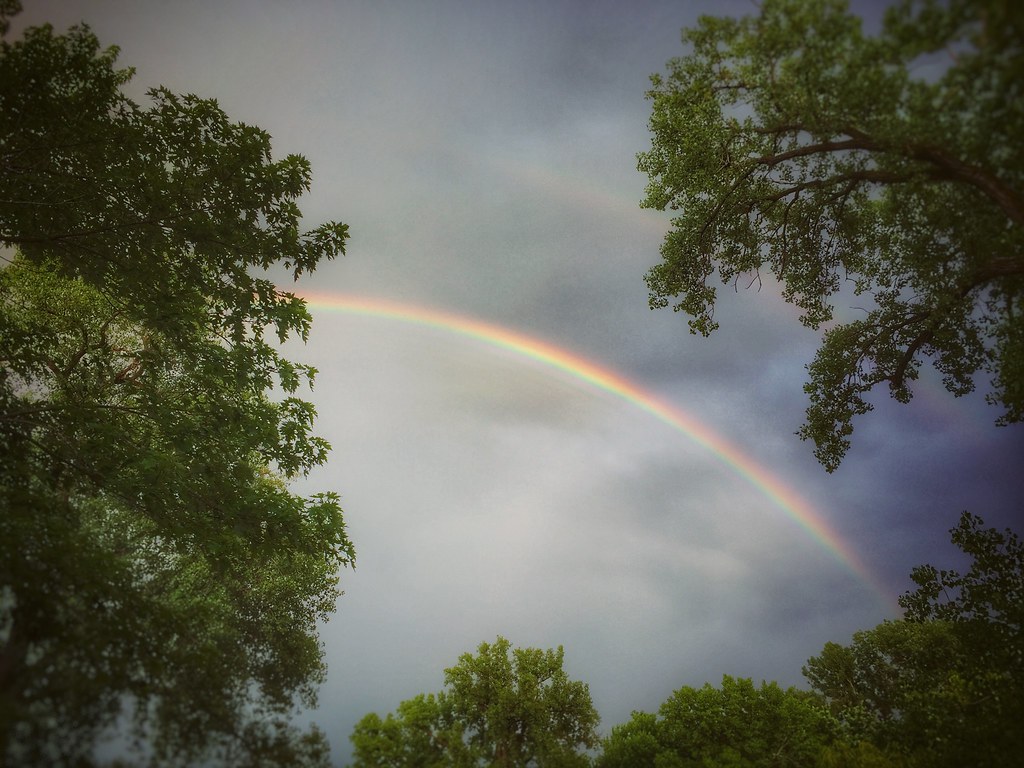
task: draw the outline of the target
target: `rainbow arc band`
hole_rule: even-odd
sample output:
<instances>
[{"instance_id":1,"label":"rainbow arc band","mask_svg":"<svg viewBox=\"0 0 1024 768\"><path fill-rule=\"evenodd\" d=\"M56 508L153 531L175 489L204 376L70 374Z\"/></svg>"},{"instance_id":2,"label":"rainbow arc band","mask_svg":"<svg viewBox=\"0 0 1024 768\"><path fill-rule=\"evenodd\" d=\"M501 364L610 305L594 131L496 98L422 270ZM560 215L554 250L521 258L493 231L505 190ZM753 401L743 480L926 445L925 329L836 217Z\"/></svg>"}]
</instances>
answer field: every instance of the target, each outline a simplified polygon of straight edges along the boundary
<instances>
[{"instance_id":1,"label":"rainbow arc band","mask_svg":"<svg viewBox=\"0 0 1024 768\"><path fill-rule=\"evenodd\" d=\"M711 452L795 522L877 594L890 610L898 610L887 590L865 566L853 548L841 539L817 511L795 491L742 451L692 416L615 372L565 349L510 329L452 313L383 299L337 293L295 291L313 309L397 321L434 328L478 340L540 362L620 398L649 414Z\"/></svg>"}]
</instances>

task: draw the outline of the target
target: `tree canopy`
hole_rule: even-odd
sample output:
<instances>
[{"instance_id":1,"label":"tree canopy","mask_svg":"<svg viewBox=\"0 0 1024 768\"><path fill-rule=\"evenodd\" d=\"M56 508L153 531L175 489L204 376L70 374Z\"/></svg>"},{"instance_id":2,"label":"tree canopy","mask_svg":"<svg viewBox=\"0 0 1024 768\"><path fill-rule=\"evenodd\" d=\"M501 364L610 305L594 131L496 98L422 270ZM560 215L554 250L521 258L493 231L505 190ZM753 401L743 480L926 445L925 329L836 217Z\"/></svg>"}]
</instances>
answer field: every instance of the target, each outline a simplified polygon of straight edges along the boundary
<instances>
[{"instance_id":1,"label":"tree canopy","mask_svg":"<svg viewBox=\"0 0 1024 768\"><path fill-rule=\"evenodd\" d=\"M951 533L953 542L971 561L966 573L924 565L911 572L917 588L899 598L906 616L854 634L851 645L827 643L819 655L810 659L803 671L813 690L782 689L774 682L755 687L750 679L723 678L721 687L679 688L655 713L635 712L628 722L613 727L595 764L601 768L636 766L820 766L824 768L914 768L973 765L983 768L1018 764L1024 752L1024 737L1018 724L1024 720L1024 638L1021 619L1024 589L1024 548L1015 532L986 529L981 518L965 512Z\"/></svg>"},{"instance_id":2,"label":"tree canopy","mask_svg":"<svg viewBox=\"0 0 1024 768\"><path fill-rule=\"evenodd\" d=\"M355 559L335 493L298 497L287 483L325 461L329 445L312 433L314 408L296 394L316 370L284 359L263 334L305 337L311 319L301 299L277 289L263 270L282 263L296 276L345 251L346 225L329 222L303 235L296 200L309 186L309 163L296 155L273 161L267 133L230 120L212 100L152 89L148 105L135 104L121 92L132 72L116 68L116 48L104 49L84 25L59 35L44 25L0 44L0 239L7 264L0 272L0 762L13 765L77 765L89 760L98 737L127 721L156 764L210 761L234 765L324 764L327 744L319 730L300 733L287 722L297 703L311 704L325 670L315 624L334 610L340 568ZM4 28L17 3L4 2Z\"/></svg>"},{"instance_id":3,"label":"tree canopy","mask_svg":"<svg viewBox=\"0 0 1024 768\"><path fill-rule=\"evenodd\" d=\"M914 569L912 577L919 588L899 598L906 612L903 620L886 622L873 629L856 633L849 647L828 642L820 655L811 659L803 671L814 689L823 695L844 726L848 742L867 741L897 759L917 766L1006 766L1008 757L1024 755L1024 737L1018 724L1024 720L1024 636L1022 630L1024 583L1024 549L1015 533L984 528L982 519L965 512L952 534L952 540L972 561L966 574L925 565Z\"/></svg>"},{"instance_id":4,"label":"tree canopy","mask_svg":"<svg viewBox=\"0 0 1024 768\"><path fill-rule=\"evenodd\" d=\"M631 768L635 766L802 766L813 765L823 750L835 741L837 725L824 706L812 694L792 688L782 689L775 683L764 682L757 688L750 679L737 679L725 675L720 689L706 683L702 688L682 687L662 704L657 715L636 711L627 723L615 727L602 745L603 751L596 764L600 768Z\"/></svg>"},{"instance_id":5,"label":"tree canopy","mask_svg":"<svg viewBox=\"0 0 1024 768\"><path fill-rule=\"evenodd\" d=\"M784 298L801 309L803 324L824 331L822 345L809 368L807 420L798 434L814 442L816 458L832 472L848 450L854 417L872 410L869 392L883 384L899 402L909 402L923 359L930 359L954 396L972 391L979 371L989 377L988 399L1000 407L999 425L1024 419L1024 152L1019 136L1024 135L1024 16L1016 4L992 0L904 0L888 10L879 36L868 37L844 0L764 0L756 18L704 18L682 34L687 53L669 62L667 75L652 76L651 150L639 154L639 168L650 176L643 207L677 211L661 249L662 262L647 272L651 308L668 306L691 315L690 332L707 335L717 328L715 272L725 285L746 286L777 280ZM838 298L856 307L836 312Z\"/></svg>"},{"instance_id":6,"label":"tree canopy","mask_svg":"<svg viewBox=\"0 0 1024 768\"><path fill-rule=\"evenodd\" d=\"M356 768L431 766L532 766L565 768L589 765L589 758L579 750L597 745L596 727L598 719L586 684L571 680L563 669L564 649L550 650L512 648L509 641L499 636L493 644L481 643L477 655L462 654L457 665L445 670L446 690L435 695L420 695L399 705L397 712L382 719L372 712L358 722L351 737L354 748Z\"/></svg>"}]
</instances>

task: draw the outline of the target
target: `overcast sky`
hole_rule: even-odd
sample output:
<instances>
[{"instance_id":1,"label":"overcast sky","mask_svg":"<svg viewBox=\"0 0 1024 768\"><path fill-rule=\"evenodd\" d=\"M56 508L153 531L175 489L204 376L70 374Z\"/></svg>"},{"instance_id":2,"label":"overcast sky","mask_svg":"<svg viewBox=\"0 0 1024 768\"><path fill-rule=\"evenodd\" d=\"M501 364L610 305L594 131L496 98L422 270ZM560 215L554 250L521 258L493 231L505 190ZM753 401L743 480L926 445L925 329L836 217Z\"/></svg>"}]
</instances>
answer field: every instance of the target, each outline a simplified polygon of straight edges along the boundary
<instances>
[{"instance_id":1,"label":"overcast sky","mask_svg":"<svg viewBox=\"0 0 1024 768\"><path fill-rule=\"evenodd\" d=\"M772 290L720 293L720 330L707 340L689 335L684 316L648 309L643 274L656 262L668 216L638 209L645 185L634 156L649 146L647 78L680 52L679 31L703 13L751 14L750 0L631 2L67 2L29 0L21 23L85 21L136 70L133 94L155 85L216 98L231 117L269 130L277 156L300 152L312 161L315 183L301 204L309 224L339 219L352 227L348 256L317 271L299 288L377 298L463 315L540 339L602 366L699 421L811 506L872 574L864 579L718 456L630 402L522 355L445 330L394 320L318 310L309 345L288 347L292 357L318 366L319 430L334 446L330 464L299 485L299 491L337 490L358 552L358 569L342 576L346 592L322 634L330 671L313 719L328 733L337 765L347 761L352 725L368 711L390 712L405 698L442 689L444 666L500 634L519 646L564 647L569 674L588 683L605 732L637 709L654 710L674 689L734 675L801 685L800 667L828 641L841 642L889 617L914 565L955 563L947 531L967 508L999 527L1019 526L1024 429L992 427L996 414L979 395L956 400L927 372L911 406L894 406L882 395L875 412L857 422L853 448L837 473L828 476L796 436L806 405L801 385L819 339ZM873 21L879 8L854 4Z\"/></svg>"}]
</instances>

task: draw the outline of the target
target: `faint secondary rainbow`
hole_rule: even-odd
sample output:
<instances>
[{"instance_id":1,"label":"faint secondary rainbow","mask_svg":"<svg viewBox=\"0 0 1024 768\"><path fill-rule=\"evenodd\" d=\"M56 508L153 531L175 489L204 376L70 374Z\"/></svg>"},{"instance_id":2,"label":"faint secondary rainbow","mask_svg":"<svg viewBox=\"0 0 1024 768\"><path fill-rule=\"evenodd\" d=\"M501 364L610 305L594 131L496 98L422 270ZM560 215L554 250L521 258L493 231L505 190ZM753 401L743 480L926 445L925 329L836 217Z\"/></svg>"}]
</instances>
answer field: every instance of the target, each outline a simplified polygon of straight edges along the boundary
<instances>
[{"instance_id":1,"label":"faint secondary rainbow","mask_svg":"<svg viewBox=\"0 0 1024 768\"><path fill-rule=\"evenodd\" d=\"M313 310L325 310L405 322L434 328L472 338L540 362L621 398L651 415L713 453L804 529L829 552L878 593L887 604L892 605L888 592L865 566L856 553L801 496L735 446L693 417L619 374L565 349L516 331L449 312L381 299L350 295L302 291L297 293Z\"/></svg>"}]
</instances>

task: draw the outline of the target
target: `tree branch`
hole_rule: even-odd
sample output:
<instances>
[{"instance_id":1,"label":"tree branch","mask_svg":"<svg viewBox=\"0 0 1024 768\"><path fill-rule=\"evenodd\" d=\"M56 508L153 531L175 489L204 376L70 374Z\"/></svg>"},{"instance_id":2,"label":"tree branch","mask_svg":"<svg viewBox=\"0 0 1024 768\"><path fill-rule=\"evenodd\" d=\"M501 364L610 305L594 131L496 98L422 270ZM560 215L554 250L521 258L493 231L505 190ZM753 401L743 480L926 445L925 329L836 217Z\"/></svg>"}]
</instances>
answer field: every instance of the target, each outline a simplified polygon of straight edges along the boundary
<instances>
[{"instance_id":1,"label":"tree branch","mask_svg":"<svg viewBox=\"0 0 1024 768\"><path fill-rule=\"evenodd\" d=\"M841 130L849 139L818 142L779 153L754 157L754 162L770 168L790 160L816 155L858 150L900 156L926 163L934 169L928 175L933 178L960 182L978 189L997 205L1010 220L1017 224L1024 224L1024 199L1009 185L997 176L976 165L965 162L939 147L911 142L900 144L878 140L867 133L850 125ZM778 136L809 130L801 124L784 124L768 128L754 128L753 132L760 135Z\"/></svg>"},{"instance_id":2,"label":"tree branch","mask_svg":"<svg viewBox=\"0 0 1024 768\"><path fill-rule=\"evenodd\" d=\"M930 164L940 171L933 176L964 183L981 191L1001 209L1008 218L1016 224L1024 224L1024 201L1017 192L997 176L977 166L963 161L942 149L928 144L907 143L902 145L891 144L874 140L867 134L853 127L847 127L843 131L863 144L865 149L904 156Z\"/></svg>"},{"instance_id":3,"label":"tree branch","mask_svg":"<svg viewBox=\"0 0 1024 768\"><path fill-rule=\"evenodd\" d=\"M805 190L830 187L845 182L851 182L855 185L860 182L891 184L909 182L912 178L907 174L885 171L861 170L830 177L825 179L815 179L789 186L763 199L776 202L790 195L797 194ZM840 197L852 191L848 188L835 197Z\"/></svg>"}]
</instances>

